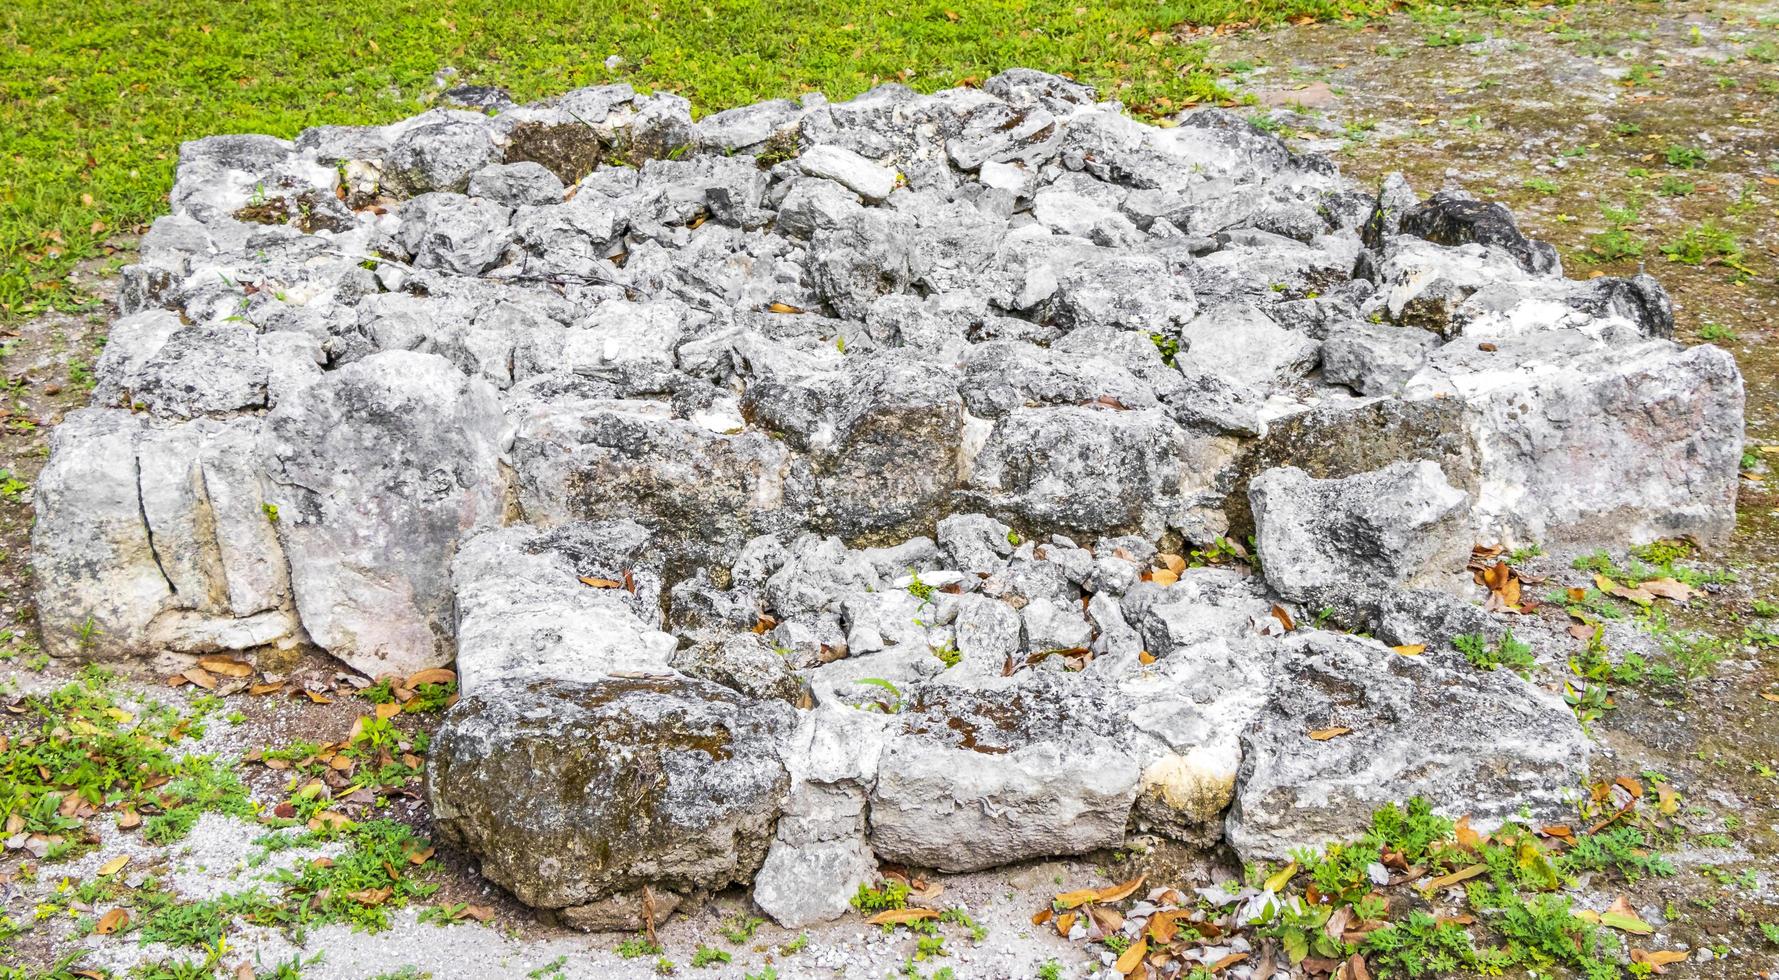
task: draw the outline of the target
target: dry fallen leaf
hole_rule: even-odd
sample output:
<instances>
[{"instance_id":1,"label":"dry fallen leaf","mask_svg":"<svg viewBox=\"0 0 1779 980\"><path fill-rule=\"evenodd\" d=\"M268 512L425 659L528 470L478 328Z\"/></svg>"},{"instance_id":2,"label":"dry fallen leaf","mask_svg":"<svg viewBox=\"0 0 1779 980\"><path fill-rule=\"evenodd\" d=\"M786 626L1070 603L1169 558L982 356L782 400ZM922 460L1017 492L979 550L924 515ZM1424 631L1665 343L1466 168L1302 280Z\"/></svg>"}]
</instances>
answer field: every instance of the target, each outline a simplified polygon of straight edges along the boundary
<instances>
[{"instance_id":1,"label":"dry fallen leaf","mask_svg":"<svg viewBox=\"0 0 1779 980\"><path fill-rule=\"evenodd\" d=\"M1175 584L1178 580L1178 574L1166 568L1153 570L1148 573L1148 580L1156 584L1164 586Z\"/></svg>"},{"instance_id":2,"label":"dry fallen leaf","mask_svg":"<svg viewBox=\"0 0 1779 980\"><path fill-rule=\"evenodd\" d=\"M137 827L142 823L142 819L138 812L132 809L122 811L118 814L116 825L119 829L131 829Z\"/></svg>"},{"instance_id":3,"label":"dry fallen leaf","mask_svg":"<svg viewBox=\"0 0 1779 980\"><path fill-rule=\"evenodd\" d=\"M1759 697L1770 702L1779 703L1779 694L1768 692L1760 692Z\"/></svg>"},{"instance_id":4,"label":"dry fallen leaf","mask_svg":"<svg viewBox=\"0 0 1779 980\"><path fill-rule=\"evenodd\" d=\"M129 863L131 855L125 854L116 857L104 863L97 871L99 876L109 876L116 873Z\"/></svg>"},{"instance_id":5,"label":"dry fallen leaf","mask_svg":"<svg viewBox=\"0 0 1779 980\"><path fill-rule=\"evenodd\" d=\"M198 667L215 674L238 678L242 678L252 676L254 669L251 664L236 660L223 658L206 658L198 661Z\"/></svg>"},{"instance_id":6,"label":"dry fallen leaf","mask_svg":"<svg viewBox=\"0 0 1779 980\"><path fill-rule=\"evenodd\" d=\"M768 310L773 313L782 314L798 314L804 312L801 308L780 302L774 302L769 305Z\"/></svg>"},{"instance_id":7,"label":"dry fallen leaf","mask_svg":"<svg viewBox=\"0 0 1779 980\"><path fill-rule=\"evenodd\" d=\"M1451 873L1437 877L1428 882L1422 889L1423 893L1430 893L1470 879L1482 874L1488 870L1488 865L1484 863L1478 863Z\"/></svg>"},{"instance_id":8,"label":"dry fallen leaf","mask_svg":"<svg viewBox=\"0 0 1779 980\"><path fill-rule=\"evenodd\" d=\"M343 815L332 811L322 811L315 814L307 823L308 830L319 830L326 826L334 829L342 829L351 825L352 821Z\"/></svg>"},{"instance_id":9,"label":"dry fallen leaf","mask_svg":"<svg viewBox=\"0 0 1779 980\"><path fill-rule=\"evenodd\" d=\"M1143 883L1146 876L1139 876L1124 882L1100 889L1094 893L1094 901L1107 903L1119 901L1134 893Z\"/></svg>"},{"instance_id":10,"label":"dry fallen leaf","mask_svg":"<svg viewBox=\"0 0 1779 980\"><path fill-rule=\"evenodd\" d=\"M1333 726L1327 728L1312 730L1307 734L1310 739L1316 741L1326 741L1351 732L1350 728L1343 726Z\"/></svg>"},{"instance_id":11,"label":"dry fallen leaf","mask_svg":"<svg viewBox=\"0 0 1779 980\"><path fill-rule=\"evenodd\" d=\"M1056 919L1055 924L1059 935L1067 938L1077 917L1076 913L1070 912L1059 915Z\"/></svg>"},{"instance_id":12,"label":"dry fallen leaf","mask_svg":"<svg viewBox=\"0 0 1779 980\"><path fill-rule=\"evenodd\" d=\"M1144 665L1150 665L1155 663L1157 659L1153 654L1146 650L1139 651L1139 662ZM1773 700L1779 701L1779 696L1767 695L1763 694L1762 697L1768 697Z\"/></svg>"},{"instance_id":13,"label":"dry fallen leaf","mask_svg":"<svg viewBox=\"0 0 1779 980\"><path fill-rule=\"evenodd\" d=\"M1417 656L1425 652L1426 648L1426 644L1407 644L1392 647L1391 649L1396 653L1403 656Z\"/></svg>"},{"instance_id":14,"label":"dry fallen leaf","mask_svg":"<svg viewBox=\"0 0 1779 980\"><path fill-rule=\"evenodd\" d=\"M1700 593L1686 584L1671 578L1660 578L1643 582L1638 588L1654 596L1678 602L1687 602Z\"/></svg>"},{"instance_id":15,"label":"dry fallen leaf","mask_svg":"<svg viewBox=\"0 0 1779 980\"><path fill-rule=\"evenodd\" d=\"M471 904L464 909L464 915L470 918L473 918L480 922L486 923L493 918L494 913L491 907Z\"/></svg>"},{"instance_id":16,"label":"dry fallen leaf","mask_svg":"<svg viewBox=\"0 0 1779 980\"><path fill-rule=\"evenodd\" d=\"M1057 894L1054 899L1054 907L1065 909L1071 909L1095 900L1098 889L1085 888Z\"/></svg>"},{"instance_id":17,"label":"dry fallen leaf","mask_svg":"<svg viewBox=\"0 0 1779 980\"><path fill-rule=\"evenodd\" d=\"M130 921L128 913L125 909L118 907L110 910L102 916L95 927L95 932L100 935L111 935L126 926Z\"/></svg>"},{"instance_id":18,"label":"dry fallen leaf","mask_svg":"<svg viewBox=\"0 0 1779 980\"><path fill-rule=\"evenodd\" d=\"M603 578L585 577L578 579L581 583L597 589L619 589L623 587L623 583L619 580Z\"/></svg>"},{"instance_id":19,"label":"dry fallen leaf","mask_svg":"<svg viewBox=\"0 0 1779 980\"><path fill-rule=\"evenodd\" d=\"M941 914L936 910L928 908L908 907L904 908L884 910L866 920L869 924L880 925L893 925L938 918Z\"/></svg>"},{"instance_id":20,"label":"dry fallen leaf","mask_svg":"<svg viewBox=\"0 0 1779 980\"><path fill-rule=\"evenodd\" d=\"M443 684L455 682L457 676L454 671L446 668L432 668L415 673L408 677L404 686L412 690L423 684Z\"/></svg>"},{"instance_id":21,"label":"dry fallen leaf","mask_svg":"<svg viewBox=\"0 0 1779 980\"><path fill-rule=\"evenodd\" d=\"M1140 938L1130 946L1117 958L1113 968L1123 975L1129 976L1141 968L1143 958L1148 952L1148 943L1146 938Z\"/></svg>"},{"instance_id":22,"label":"dry fallen leaf","mask_svg":"<svg viewBox=\"0 0 1779 980\"><path fill-rule=\"evenodd\" d=\"M1630 601L1637 605L1646 607L1651 605L1655 597L1654 594L1640 587L1634 588L1622 585L1607 576L1596 574L1594 578L1595 585L1601 592Z\"/></svg>"},{"instance_id":23,"label":"dry fallen leaf","mask_svg":"<svg viewBox=\"0 0 1779 980\"><path fill-rule=\"evenodd\" d=\"M1221 958L1209 966L1209 972L1214 974L1246 960L1249 955L1245 952L1235 952Z\"/></svg>"},{"instance_id":24,"label":"dry fallen leaf","mask_svg":"<svg viewBox=\"0 0 1779 980\"><path fill-rule=\"evenodd\" d=\"M1604 913L1595 913L1589 910L1578 910L1574 913L1577 917L1596 925L1601 925L1636 935L1648 935L1654 932L1654 928L1642 919L1625 897L1620 895Z\"/></svg>"},{"instance_id":25,"label":"dry fallen leaf","mask_svg":"<svg viewBox=\"0 0 1779 980\"><path fill-rule=\"evenodd\" d=\"M213 675L200 667L193 667L180 675L187 681L206 690L214 690L218 683Z\"/></svg>"},{"instance_id":26,"label":"dry fallen leaf","mask_svg":"<svg viewBox=\"0 0 1779 980\"><path fill-rule=\"evenodd\" d=\"M1146 931L1157 943L1166 944L1172 942L1179 929L1179 919L1189 915L1191 911L1184 909L1166 909L1154 913L1147 922Z\"/></svg>"},{"instance_id":27,"label":"dry fallen leaf","mask_svg":"<svg viewBox=\"0 0 1779 980\"><path fill-rule=\"evenodd\" d=\"M1294 623L1288 612L1280 605L1274 604L1271 608L1271 615L1280 622L1286 632L1292 632L1295 628Z\"/></svg>"},{"instance_id":28,"label":"dry fallen leaf","mask_svg":"<svg viewBox=\"0 0 1779 980\"><path fill-rule=\"evenodd\" d=\"M1174 572L1176 576L1184 570L1186 565L1185 560L1178 554L1162 553L1156 557L1167 570Z\"/></svg>"},{"instance_id":29,"label":"dry fallen leaf","mask_svg":"<svg viewBox=\"0 0 1779 980\"><path fill-rule=\"evenodd\" d=\"M1456 843L1466 849L1473 850L1481 843L1481 836L1470 827L1470 817L1466 815L1458 820L1454 826L1454 832Z\"/></svg>"},{"instance_id":30,"label":"dry fallen leaf","mask_svg":"<svg viewBox=\"0 0 1779 980\"><path fill-rule=\"evenodd\" d=\"M1663 974L1667 965L1683 962L1689 956L1689 951L1684 950L1672 951L1648 951L1633 947L1630 952L1630 956L1633 963L1646 964L1651 967L1652 973Z\"/></svg>"}]
</instances>

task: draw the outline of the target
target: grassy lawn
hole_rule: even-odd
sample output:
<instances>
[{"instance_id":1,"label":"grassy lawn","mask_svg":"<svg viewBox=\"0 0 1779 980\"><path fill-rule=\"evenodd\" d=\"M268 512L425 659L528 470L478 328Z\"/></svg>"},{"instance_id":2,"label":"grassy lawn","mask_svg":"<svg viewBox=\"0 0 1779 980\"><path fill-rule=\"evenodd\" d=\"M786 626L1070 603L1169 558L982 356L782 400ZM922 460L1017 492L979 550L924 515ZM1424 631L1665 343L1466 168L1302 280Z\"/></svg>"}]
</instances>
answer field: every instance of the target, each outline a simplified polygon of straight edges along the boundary
<instances>
[{"instance_id":1,"label":"grassy lawn","mask_svg":"<svg viewBox=\"0 0 1779 980\"><path fill-rule=\"evenodd\" d=\"M1138 112L1164 113L1218 95L1201 44L1180 41L1177 27L1298 18L1363 18L1424 0L966 0L772 0L393 0L379 5L330 0L87 0L71 6L51 0L17 0L0 8L0 321L81 303L62 280L74 262L102 253L107 239L136 232L163 209L179 142L215 133L260 132L289 137L310 124L386 122L421 111L441 67L457 68L456 81L502 84L520 101L614 79L681 92L703 113L816 88L839 100L891 79L926 90L966 83L1018 64L1068 74L1116 95ZM609 71L604 61L615 53L623 63Z\"/></svg>"}]
</instances>

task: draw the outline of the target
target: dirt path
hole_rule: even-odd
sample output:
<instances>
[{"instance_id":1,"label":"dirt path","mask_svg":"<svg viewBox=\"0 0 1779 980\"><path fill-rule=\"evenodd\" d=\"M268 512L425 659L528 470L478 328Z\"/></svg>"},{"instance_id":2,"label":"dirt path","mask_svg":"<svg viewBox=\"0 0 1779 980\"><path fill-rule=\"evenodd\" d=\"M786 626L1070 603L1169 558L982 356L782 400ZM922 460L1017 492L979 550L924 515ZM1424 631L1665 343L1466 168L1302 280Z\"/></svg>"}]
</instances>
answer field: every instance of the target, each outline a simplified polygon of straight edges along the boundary
<instances>
[{"instance_id":1,"label":"dirt path","mask_svg":"<svg viewBox=\"0 0 1779 980\"><path fill-rule=\"evenodd\" d=\"M1733 349L1747 378L1750 457L1738 533L1728 553L1703 562L1734 570L1738 581L1674 622L1721 638L1714 667L1677 685L1611 681L1613 707L1592 723L1602 747L1599 774L1679 787L1685 801L1676 875L1639 882L1630 895L1668 943L1694 952L1667 975L1746 978L1776 968L1779 947L1765 942L1758 923L1779 923L1779 704L1760 696L1779 692L1775 649L1755 631L1779 628L1752 614L1758 600L1773 601L1779 555L1779 417L1779 351L1779 3L1605 3L1468 19L1399 17L1368 26L1320 24L1215 39L1212 53L1233 84L1272 108L1255 110L1299 145L1332 153L1346 172L1366 180L1402 170L1423 194L1451 185L1509 204L1529 234L1556 243L1571 275L1624 274L1644 263L1672 291L1683 340L1712 340ZM455 976L652 976L655 959L621 960L611 951L623 937L582 935L541 924L484 883L459 859L448 859L438 902L486 903L495 912L490 926L419 924L416 907L395 916L393 930L373 935L333 926L310 933L301 948L266 929L233 935L226 963L275 964L323 955L300 970L302 977ZM74 674L38 656L28 595L29 491L58 418L84 402L106 317L100 312L44 316L3 337L6 396L0 418L0 490L0 652L12 691L50 689ZM1102 965L1100 946L1085 951L1028 922L1052 891L1125 877L1133 867L1200 885L1210 868L1157 855L1122 854L943 879L949 901L965 901L989 933L981 943L953 942L953 956L913 964L922 977L948 966L960 977L1032 977L1051 958L1076 977ZM742 896L729 895L674 921L661 938L684 976L763 976L769 960L779 976L881 977L911 962L913 938L884 936L855 919L812 930L802 952L783 953L799 934L766 926L738 945L719 938L722 920L743 911ZM333 740L363 706L272 700L241 693L223 699L243 720L206 735L204 750L233 755L301 737ZM93 966L159 959L171 950L74 935L71 917L50 920L12 943L33 963L90 944ZM253 854L250 837L219 822L201 829L218 843L142 853L172 874L201 867L239 883ZM93 875L99 855L25 879L19 852L0 854L0 893L6 914L24 922L56 893L57 880ZM1526 566L1555 589L1589 582L1564 556L1547 556ZM1609 634L1614 650L1663 657L1662 637L1619 624ZM1550 607L1518 628L1579 649L1561 609ZM733 952L733 964L692 971L686 965L701 944ZM1614 895L1584 882L1581 902L1602 909ZM426 824L418 801L402 804L401 819ZM296 668L322 678L331 668L315 661ZM99 282L110 269L97 264L82 273ZM1551 664L1544 678L1558 684L1565 665Z\"/></svg>"}]
</instances>

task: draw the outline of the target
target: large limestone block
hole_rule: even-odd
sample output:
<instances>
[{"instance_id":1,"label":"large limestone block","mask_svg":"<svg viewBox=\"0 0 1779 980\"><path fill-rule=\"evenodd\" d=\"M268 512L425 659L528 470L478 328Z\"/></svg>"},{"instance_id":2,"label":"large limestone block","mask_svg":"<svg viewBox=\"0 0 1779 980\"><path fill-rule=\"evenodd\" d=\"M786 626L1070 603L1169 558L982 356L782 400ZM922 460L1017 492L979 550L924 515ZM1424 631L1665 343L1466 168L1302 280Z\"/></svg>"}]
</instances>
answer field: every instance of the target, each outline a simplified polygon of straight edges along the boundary
<instances>
[{"instance_id":1,"label":"large limestone block","mask_svg":"<svg viewBox=\"0 0 1779 980\"><path fill-rule=\"evenodd\" d=\"M502 685L468 696L454 706L433 742L426 783L440 837L480 858L482 873L529 906L556 911L569 923L591 928L638 909L645 885L662 898L749 881L765 859L790 781L775 745L794 725L794 710L779 702L752 702L717 684L668 676L655 679L610 679L594 683L540 682L525 686Z\"/></svg>"},{"instance_id":2,"label":"large limestone block","mask_svg":"<svg viewBox=\"0 0 1779 980\"><path fill-rule=\"evenodd\" d=\"M268 415L259 448L290 566L291 581L302 622L314 642L365 674L406 673L450 662L455 654L455 614L449 567L461 541L500 522L505 502L500 463L503 417L493 389L481 380L467 378L441 356L388 350L340 368Z\"/></svg>"},{"instance_id":3,"label":"large limestone block","mask_svg":"<svg viewBox=\"0 0 1779 980\"><path fill-rule=\"evenodd\" d=\"M1227 817L1226 838L1244 861L1285 860L1292 850L1360 836L1378 806L1420 795L1450 819L1468 815L1481 832L1529 810L1534 821L1556 821L1573 815L1573 797L1588 774L1589 743L1571 711L1557 695L1535 687L1507 671L1484 672L1426 657L1403 657L1377 642L1337 633L1316 631L1298 634L1290 642L1297 648L1274 672L1267 705L1242 736L1243 756L1236 799ZM1309 738L1310 732L1335 727L1351 730L1322 741Z\"/></svg>"}]
</instances>

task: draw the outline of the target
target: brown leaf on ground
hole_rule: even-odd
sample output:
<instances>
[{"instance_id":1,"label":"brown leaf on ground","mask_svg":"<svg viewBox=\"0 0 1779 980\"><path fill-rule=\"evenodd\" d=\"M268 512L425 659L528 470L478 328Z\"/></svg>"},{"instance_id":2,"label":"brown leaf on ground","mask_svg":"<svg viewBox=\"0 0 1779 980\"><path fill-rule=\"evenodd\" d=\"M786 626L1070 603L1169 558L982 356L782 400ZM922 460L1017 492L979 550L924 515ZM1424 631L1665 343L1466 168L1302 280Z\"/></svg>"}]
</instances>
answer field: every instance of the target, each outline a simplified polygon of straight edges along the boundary
<instances>
[{"instance_id":1,"label":"brown leaf on ground","mask_svg":"<svg viewBox=\"0 0 1779 980\"><path fill-rule=\"evenodd\" d=\"M1115 910L1101 906L1089 905L1087 909L1089 914L1095 923L1103 933L1109 934L1117 932L1122 928L1124 921L1123 916Z\"/></svg>"},{"instance_id":2,"label":"brown leaf on ground","mask_svg":"<svg viewBox=\"0 0 1779 980\"><path fill-rule=\"evenodd\" d=\"M307 823L309 830L319 830L325 827L336 829L342 829L351 825L352 821L345 816L333 811L322 811L315 814Z\"/></svg>"},{"instance_id":3,"label":"brown leaf on ground","mask_svg":"<svg viewBox=\"0 0 1779 980\"><path fill-rule=\"evenodd\" d=\"M1423 893L1431 893L1454 884L1460 883L1485 873L1489 866L1485 863L1478 863L1451 873L1434 878L1422 888Z\"/></svg>"},{"instance_id":4,"label":"brown leaf on ground","mask_svg":"<svg viewBox=\"0 0 1779 980\"><path fill-rule=\"evenodd\" d=\"M249 685L248 694L255 696L262 696L271 694L281 690L284 686L283 682L271 683L266 683Z\"/></svg>"},{"instance_id":5,"label":"brown leaf on ground","mask_svg":"<svg viewBox=\"0 0 1779 980\"><path fill-rule=\"evenodd\" d=\"M1119 901L1133 894L1145 882L1146 876L1139 876L1118 884L1099 889L1094 894L1094 900L1098 902L1114 902Z\"/></svg>"},{"instance_id":6,"label":"brown leaf on ground","mask_svg":"<svg viewBox=\"0 0 1779 980\"><path fill-rule=\"evenodd\" d=\"M101 917L94 929L95 933L102 935L109 935L118 931L128 924L130 920L128 912L120 906L110 910Z\"/></svg>"},{"instance_id":7,"label":"brown leaf on ground","mask_svg":"<svg viewBox=\"0 0 1779 980\"><path fill-rule=\"evenodd\" d=\"M373 889L364 889L347 893L347 897L363 905L378 905L387 900L393 894L393 888L387 885Z\"/></svg>"},{"instance_id":8,"label":"brown leaf on ground","mask_svg":"<svg viewBox=\"0 0 1779 980\"><path fill-rule=\"evenodd\" d=\"M1271 608L1271 615L1280 622L1287 633L1295 629L1295 625L1287 610L1280 605L1274 604Z\"/></svg>"},{"instance_id":9,"label":"brown leaf on ground","mask_svg":"<svg viewBox=\"0 0 1779 980\"><path fill-rule=\"evenodd\" d=\"M869 924L880 925L893 925L938 918L940 914L937 910L928 908L909 907L905 908L884 910L866 920Z\"/></svg>"},{"instance_id":10,"label":"brown leaf on ground","mask_svg":"<svg viewBox=\"0 0 1779 980\"><path fill-rule=\"evenodd\" d=\"M578 581L588 586L598 589L618 589L623 588L623 583L618 580L604 578L582 577Z\"/></svg>"},{"instance_id":11,"label":"brown leaf on ground","mask_svg":"<svg viewBox=\"0 0 1779 980\"><path fill-rule=\"evenodd\" d=\"M394 702L375 705L375 715L380 720L387 720L401 713L402 709L401 704Z\"/></svg>"},{"instance_id":12,"label":"brown leaf on ground","mask_svg":"<svg viewBox=\"0 0 1779 980\"><path fill-rule=\"evenodd\" d=\"M1648 951L1633 947L1630 951L1630 956L1633 963L1649 965L1654 974L1663 974L1667 965L1684 962L1690 953L1686 950L1670 951Z\"/></svg>"},{"instance_id":13,"label":"brown leaf on ground","mask_svg":"<svg viewBox=\"0 0 1779 980\"><path fill-rule=\"evenodd\" d=\"M1140 938L1121 954L1115 962L1114 969L1124 975L1129 976L1141 968L1143 957L1148 953L1148 943L1146 938Z\"/></svg>"},{"instance_id":14,"label":"brown leaf on ground","mask_svg":"<svg viewBox=\"0 0 1779 980\"><path fill-rule=\"evenodd\" d=\"M1071 909L1095 900L1098 890L1093 888L1085 888L1057 894L1054 899L1054 906L1065 909Z\"/></svg>"},{"instance_id":15,"label":"brown leaf on ground","mask_svg":"<svg viewBox=\"0 0 1779 980\"><path fill-rule=\"evenodd\" d=\"M1694 597L1702 593L1686 584L1671 578L1662 578L1646 581L1640 584L1639 588L1659 598L1664 598L1683 603L1688 602Z\"/></svg>"},{"instance_id":16,"label":"brown leaf on ground","mask_svg":"<svg viewBox=\"0 0 1779 980\"><path fill-rule=\"evenodd\" d=\"M1321 729L1313 730L1308 733L1308 738L1314 741L1326 741L1351 732L1350 728L1343 726L1333 726Z\"/></svg>"},{"instance_id":17,"label":"brown leaf on ground","mask_svg":"<svg viewBox=\"0 0 1779 980\"><path fill-rule=\"evenodd\" d=\"M181 676L187 681L206 690L214 690L217 685L216 677L201 667L194 667L185 671Z\"/></svg>"},{"instance_id":18,"label":"brown leaf on ground","mask_svg":"<svg viewBox=\"0 0 1779 980\"><path fill-rule=\"evenodd\" d=\"M98 876L109 876L116 873L129 863L130 855L124 854L107 861L98 869Z\"/></svg>"},{"instance_id":19,"label":"brown leaf on ground","mask_svg":"<svg viewBox=\"0 0 1779 980\"><path fill-rule=\"evenodd\" d=\"M454 671L446 668L432 668L415 673L408 677L404 686L413 690L422 684L443 684L455 682L457 677Z\"/></svg>"},{"instance_id":20,"label":"brown leaf on ground","mask_svg":"<svg viewBox=\"0 0 1779 980\"><path fill-rule=\"evenodd\" d=\"M1207 970L1214 974L1244 961L1248 958L1248 954L1244 952L1236 952L1223 957L1210 965Z\"/></svg>"},{"instance_id":21,"label":"brown leaf on ground","mask_svg":"<svg viewBox=\"0 0 1779 980\"><path fill-rule=\"evenodd\" d=\"M1418 656L1425 652L1426 648L1426 644L1406 644L1392 647L1393 652L1403 656Z\"/></svg>"},{"instance_id":22,"label":"brown leaf on ground","mask_svg":"<svg viewBox=\"0 0 1779 980\"><path fill-rule=\"evenodd\" d=\"M1189 909L1167 909L1153 913L1146 925L1146 933L1157 942L1165 945L1172 942L1179 929L1179 919L1190 915Z\"/></svg>"},{"instance_id":23,"label":"brown leaf on ground","mask_svg":"<svg viewBox=\"0 0 1779 980\"><path fill-rule=\"evenodd\" d=\"M215 674L237 678L243 678L251 676L254 672L253 666L245 662L228 658L207 658L198 660L198 667Z\"/></svg>"},{"instance_id":24,"label":"brown leaf on ground","mask_svg":"<svg viewBox=\"0 0 1779 980\"><path fill-rule=\"evenodd\" d=\"M485 923L493 919L494 913L492 907L472 904L467 906L463 911L463 915L481 922Z\"/></svg>"}]
</instances>

